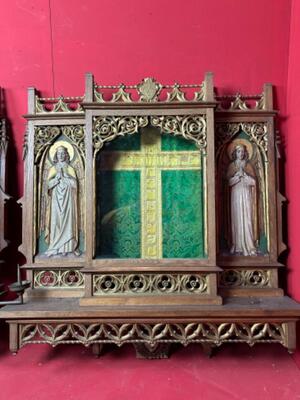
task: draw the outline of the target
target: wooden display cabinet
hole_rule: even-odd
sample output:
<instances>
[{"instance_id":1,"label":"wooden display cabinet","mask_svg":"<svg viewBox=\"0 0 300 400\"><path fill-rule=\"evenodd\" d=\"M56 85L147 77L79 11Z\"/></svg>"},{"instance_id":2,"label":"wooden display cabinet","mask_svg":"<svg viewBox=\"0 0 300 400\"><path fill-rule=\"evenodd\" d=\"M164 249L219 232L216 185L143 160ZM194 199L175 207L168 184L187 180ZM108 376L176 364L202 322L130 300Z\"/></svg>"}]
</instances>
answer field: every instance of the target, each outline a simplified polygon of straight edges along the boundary
<instances>
[{"instance_id":1,"label":"wooden display cabinet","mask_svg":"<svg viewBox=\"0 0 300 400\"><path fill-rule=\"evenodd\" d=\"M281 205L283 198L278 191L276 141L274 123L276 113L273 109L272 86L266 83L262 94L257 96L215 96L212 73L207 73L202 84L163 85L151 78L146 78L136 85L103 86L95 84L92 74L86 74L86 88L84 97L42 98L33 87L28 92L27 135L25 139L25 188L23 200L23 243L21 249L27 260L25 268L32 287L27 291L26 304L19 307L7 306L0 312L10 325L10 347L12 352L29 343L80 343L93 346L94 352L98 354L105 343L133 343L139 357L158 358L167 356L171 343L200 343L208 354L214 347L226 342L245 342L251 345L260 342L278 342L292 352L295 348L295 328L300 312L299 305L284 295L278 284L278 257L285 247L282 240Z\"/></svg>"}]
</instances>

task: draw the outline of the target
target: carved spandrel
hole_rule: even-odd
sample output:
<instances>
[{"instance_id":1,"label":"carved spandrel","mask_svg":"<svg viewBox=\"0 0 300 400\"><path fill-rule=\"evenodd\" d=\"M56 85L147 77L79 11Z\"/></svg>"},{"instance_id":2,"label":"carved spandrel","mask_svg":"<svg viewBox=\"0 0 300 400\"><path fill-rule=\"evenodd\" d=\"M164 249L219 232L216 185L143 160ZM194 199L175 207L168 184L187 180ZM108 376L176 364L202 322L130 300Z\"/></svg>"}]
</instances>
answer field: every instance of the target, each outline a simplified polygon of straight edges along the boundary
<instances>
[{"instance_id":1,"label":"carved spandrel","mask_svg":"<svg viewBox=\"0 0 300 400\"><path fill-rule=\"evenodd\" d=\"M77 148L83 160L84 160L85 150L84 140L85 134L85 127L82 125L68 125L66 126L40 126L35 128L34 137L34 152L35 162L38 163L40 159L47 150L48 147L52 145L57 138L61 135L63 135L69 139Z\"/></svg>"},{"instance_id":2,"label":"carved spandrel","mask_svg":"<svg viewBox=\"0 0 300 400\"><path fill-rule=\"evenodd\" d=\"M149 122L154 127L160 128L161 133L168 133L175 136L181 136L186 139L195 143L200 150L204 153L206 152L207 142L207 127L205 115L188 115L172 116L165 115L161 116L151 116L150 119L146 116L139 116L117 117L112 116L108 117L94 117L93 126L93 131L94 155L102 148L105 142L109 142L120 136L130 135L138 132L139 129L148 126Z\"/></svg>"}]
</instances>

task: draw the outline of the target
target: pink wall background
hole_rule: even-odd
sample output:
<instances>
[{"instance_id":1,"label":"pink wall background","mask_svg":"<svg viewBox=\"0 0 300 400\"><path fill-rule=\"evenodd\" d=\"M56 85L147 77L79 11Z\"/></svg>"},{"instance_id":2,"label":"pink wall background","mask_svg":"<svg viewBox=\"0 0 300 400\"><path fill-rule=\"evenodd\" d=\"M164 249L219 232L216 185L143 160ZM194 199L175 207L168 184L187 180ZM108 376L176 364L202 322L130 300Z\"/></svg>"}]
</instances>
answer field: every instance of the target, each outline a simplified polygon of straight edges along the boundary
<instances>
[{"instance_id":1,"label":"pink wall background","mask_svg":"<svg viewBox=\"0 0 300 400\"><path fill-rule=\"evenodd\" d=\"M280 110L281 132L286 142L286 180L287 194L290 201L288 219L290 252L288 290L293 297L300 301L300 247L298 242L300 206L300 194L297 174L300 170L299 148L300 142L297 130L300 122L300 101L297 96L300 89L300 54L296 45L300 40L300 2L295 0L172 0L153 0L149 1L133 0L71 0L0 0L1 17L0 32L0 84L5 90L7 115L12 127L12 148L15 152L14 163L10 165L11 173L15 178L10 185L11 194L21 197L23 184L22 145L25 122L22 116L27 110L27 86L36 86L44 96L73 95L82 95L84 91L84 72L93 72L97 81L106 84L139 82L143 77L152 76L164 83L180 82L185 83L202 82L204 71L214 71L216 88L226 92L261 93L263 82L272 82L275 86L276 107Z\"/></svg>"}]
</instances>

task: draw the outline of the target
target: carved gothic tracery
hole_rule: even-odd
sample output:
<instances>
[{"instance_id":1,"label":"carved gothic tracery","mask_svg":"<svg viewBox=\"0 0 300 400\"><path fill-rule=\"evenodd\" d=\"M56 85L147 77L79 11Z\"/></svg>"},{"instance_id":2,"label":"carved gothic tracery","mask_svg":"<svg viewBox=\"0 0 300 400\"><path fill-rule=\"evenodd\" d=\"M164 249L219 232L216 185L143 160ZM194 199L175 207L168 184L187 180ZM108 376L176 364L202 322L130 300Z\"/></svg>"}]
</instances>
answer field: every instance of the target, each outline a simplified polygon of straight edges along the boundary
<instances>
[{"instance_id":1,"label":"carved gothic tracery","mask_svg":"<svg viewBox=\"0 0 300 400\"><path fill-rule=\"evenodd\" d=\"M35 109L36 113L40 114L63 113L83 113L83 109L81 105L83 98L82 96L74 97L67 97L61 96L57 98L39 98L37 95L35 98Z\"/></svg>"},{"instance_id":2,"label":"carved gothic tracery","mask_svg":"<svg viewBox=\"0 0 300 400\"><path fill-rule=\"evenodd\" d=\"M221 286L230 288L243 287L253 288L254 287L258 288L271 287L270 276L270 270L257 270L235 269L230 269L228 270L224 270L220 275L221 277L220 282Z\"/></svg>"},{"instance_id":3,"label":"carved gothic tracery","mask_svg":"<svg viewBox=\"0 0 300 400\"><path fill-rule=\"evenodd\" d=\"M136 133L139 129L148 125L148 117L141 116L116 117L110 116L112 117L94 117L93 126L93 135L94 149L95 155L103 147L104 143L112 140L119 136L130 135Z\"/></svg>"},{"instance_id":4,"label":"carved gothic tracery","mask_svg":"<svg viewBox=\"0 0 300 400\"><path fill-rule=\"evenodd\" d=\"M80 270L73 269L71 270L48 270L34 271L34 287L37 288L84 288L84 277Z\"/></svg>"},{"instance_id":5,"label":"carved gothic tracery","mask_svg":"<svg viewBox=\"0 0 300 400\"><path fill-rule=\"evenodd\" d=\"M223 96L216 96L218 103L217 109L221 111L234 111L238 110L239 111L263 110L266 108L265 97L264 91L261 95L243 95L239 93L235 95Z\"/></svg>"},{"instance_id":6,"label":"carved gothic tracery","mask_svg":"<svg viewBox=\"0 0 300 400\"><path fill-rule=\"evenodd\" d=\"M151 116L150 118L142 116L114 117L94 117L93 131L94 149L95 155L102 148L105 142L111 141L117 137L136 133L140 128L148 126L149 121L154 127L158 127L162 133L168 133L175 136L179 135L188 140L192 141L205 153L207 144L206 137L206 121L204 115L172 116L167 116Z\"/></svg>"},{"instance_id":7,"label":"carved gothic tracery","mask_svg":"<svg viewBox=\"0 0 300 400\"><path fill-rule=\"evenodd\" d=\"M63 135L70 139L72 143L76 145L79 151L82 158L84 158L85 151L85 147L84 140L85 130L84 126L80 125L67 125L63 126L42 126L36 127L35 131L34 140L34 146L35 162L37 163L42 155L45 149L53 143L55 139L62 135Z\"/></svg>"},{"instance_id":8,"label":"carved gothic tracery","mask_svg":"<svg viewBox=\"0 0 300 400\"><path fill-rule=\"evenodd\" d=\"M153 324L126 324L92 323L88 324L80 323L46 323L24 324L20 326L20 346L32 343L47 343L53 346L65 343L80 343L87 346L93 343L113 343L120 345L127 343L158 343L162 342L187 344L192 343L210 342L218 346L227 342L244 342L251 346L260 342L275 342L283 344L285 339L284 324L274 323L181 323L167 324L163 323Z\"/></svg>"},{"instance_id":9,"label":"carved gothic tracery","mask_svg":"<svg viewBox=\"0 0 300 400\"><path fill-rule=\"evenodd\" d=\"M138 293L166 294L175 293L187 293L202 294L207 293L207 275L203 274L176 274L172 273L158 274L142 274L129 274L93 275L93 281L94 295L103 295L127 293L127 294Z\"/></svg>"},{"instance_id":10,"label":"carved gothic tracery","mask_svg":"<svg viewBox=\"0 0 300 400\"><path fill-rule=\"evenodd\" d=\"M217 159L224 145L231 141L236 134L240 131L244 132L249 136L249 140L257 145L260 149L264 157L264 161L267 161L268 141L268 132L267 123L263 122L235 123L228 122L230 123L216 123L216 154Z\"/></svg>"},{"instance_id":11,"label":"carved gothic tracery","mask_svg":"<svg viewBox=\"0 0 300 400\"><path fill-rule=\"evenodd\" d=\"M93 93L95 101L99 103L114 103L116 102L131 103L135 101L148 103L155 102L163 102L167 103L178 102L200 102L205 100L206 92L206 88L204 82L200 84L183 84L175 83L172 85L164 85L158 82L153 78L146 77L138 85L125 85L125 84L105 86L106 85L94 85L94 91ZM109 99L106 100L104 93L109 91Z\"/></svg>"}]
</instances>

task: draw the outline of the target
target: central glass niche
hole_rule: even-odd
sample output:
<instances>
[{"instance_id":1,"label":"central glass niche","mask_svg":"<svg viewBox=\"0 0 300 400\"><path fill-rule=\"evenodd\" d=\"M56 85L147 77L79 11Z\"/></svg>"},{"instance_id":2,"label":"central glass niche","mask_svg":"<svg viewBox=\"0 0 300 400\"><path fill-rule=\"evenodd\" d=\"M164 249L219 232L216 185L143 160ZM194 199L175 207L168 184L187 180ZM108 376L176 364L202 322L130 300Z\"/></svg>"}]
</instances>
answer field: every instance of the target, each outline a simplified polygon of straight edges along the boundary
<instances>
[{"instance_id":1,"label":"central glass niche","mask_svg":"<svg viewBox=\"0 0 300 400\"><path fill-rule=\"evenodd\" d=\"M150 259L173 258L206 258L204 201L205 195L205 189L203 177L203 158L200 152L194 144L179 136L163 135L154 127L149 126L132 135L128 135L107 143L97 156L96 163L96 258L139 258Z\"/></svg>"}]
</instances>

